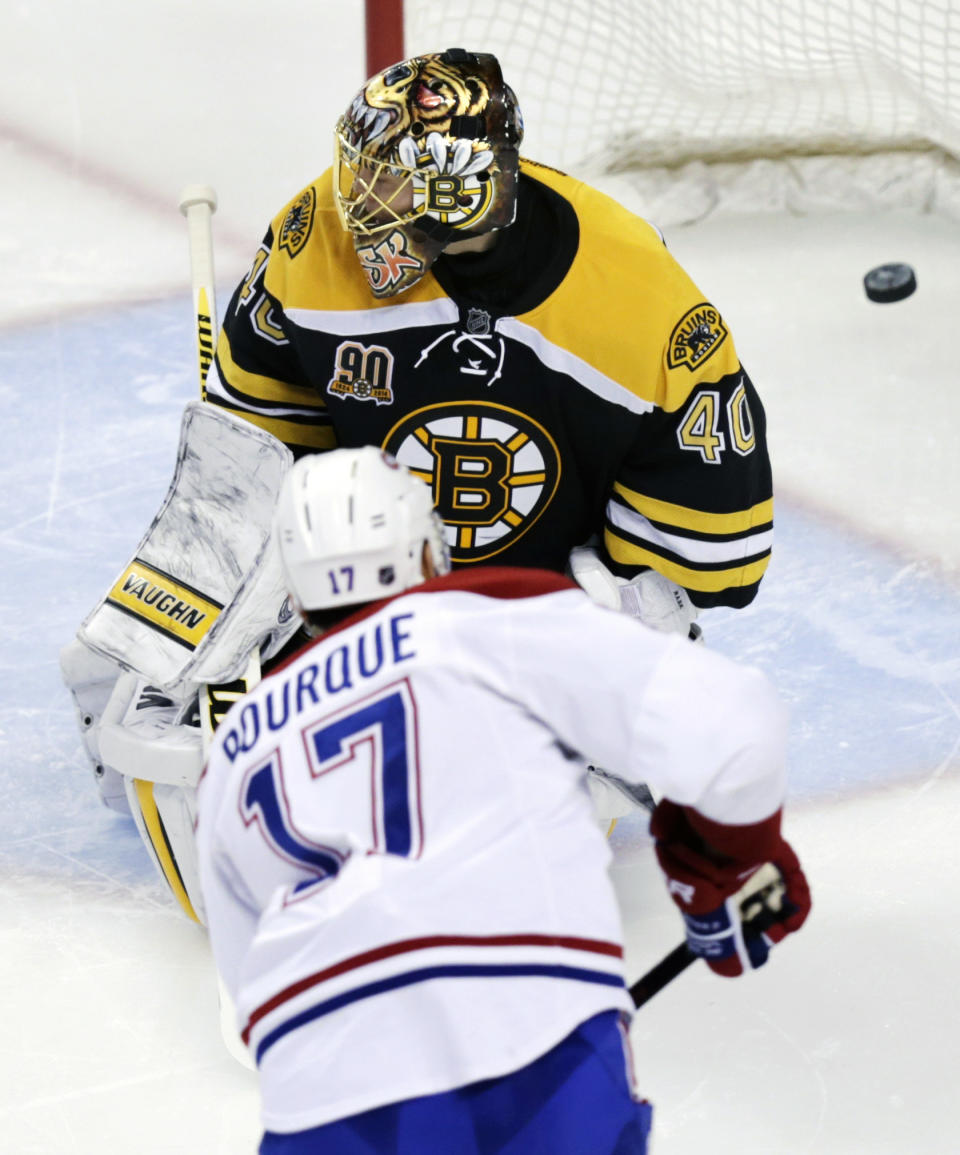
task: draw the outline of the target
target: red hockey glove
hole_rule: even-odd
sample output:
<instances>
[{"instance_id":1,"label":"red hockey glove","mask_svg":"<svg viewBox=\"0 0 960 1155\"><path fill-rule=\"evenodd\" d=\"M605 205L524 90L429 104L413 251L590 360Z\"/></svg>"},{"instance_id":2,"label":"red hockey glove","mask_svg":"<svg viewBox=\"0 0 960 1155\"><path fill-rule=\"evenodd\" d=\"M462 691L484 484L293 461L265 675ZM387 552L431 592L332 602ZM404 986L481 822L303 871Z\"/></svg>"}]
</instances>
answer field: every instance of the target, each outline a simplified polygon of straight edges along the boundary
<instances>
[{"instance_id":1,"label":"red hockey glove","mask_svg":"<svg viewBox=\"0 0 960 1155\"><path fill-rule=\"evenodd\" d=\"M683 914L689 951L705 959L714 972L731 978L766 962L770 946L801 927L811 907L809 889L796 855L780 833L780 812L755 825L732 826L713 822L694 810L663 799L657 807L649 827L656 842L657 857L668 881L668 890Z\"/></svg>"}]
</instances>

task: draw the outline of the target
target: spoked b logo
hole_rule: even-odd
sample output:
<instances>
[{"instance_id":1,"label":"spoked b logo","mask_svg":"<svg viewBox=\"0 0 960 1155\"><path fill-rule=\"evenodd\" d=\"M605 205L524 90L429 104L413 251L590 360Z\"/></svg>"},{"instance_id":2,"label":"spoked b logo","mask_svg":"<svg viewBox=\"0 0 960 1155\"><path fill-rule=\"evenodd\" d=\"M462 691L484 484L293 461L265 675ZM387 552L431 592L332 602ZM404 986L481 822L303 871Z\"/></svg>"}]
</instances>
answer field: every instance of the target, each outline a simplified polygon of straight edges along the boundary
<instances>
[{"instance_id":1,"label":"spoked b logo","mask_svg":"<svg viewBox=\"0 0 960 1155\"><path fill-rule=\"evenodd\" d=\"M560 457L554 440L540 424L523 414L504 406L481 402L453 402L437 404L412 412L395 425L384 440L383 448L431 486L435 505L444 522L452 560L459 563L483 561L505 550L533 525L554 497L560 477Z\"/></svg>"}]
</instances>

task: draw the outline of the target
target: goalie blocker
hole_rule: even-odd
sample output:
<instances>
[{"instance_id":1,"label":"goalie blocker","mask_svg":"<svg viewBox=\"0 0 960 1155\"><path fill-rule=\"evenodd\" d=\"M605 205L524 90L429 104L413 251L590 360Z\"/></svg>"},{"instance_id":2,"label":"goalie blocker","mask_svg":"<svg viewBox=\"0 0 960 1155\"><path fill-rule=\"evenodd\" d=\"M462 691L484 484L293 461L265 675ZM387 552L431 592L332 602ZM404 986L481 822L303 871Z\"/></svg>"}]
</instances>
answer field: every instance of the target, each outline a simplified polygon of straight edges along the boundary
<instances>
[{"instance_id":1,"label":"goalie blocker","mask_svg":"<svg viewBox=\"0 0 960 1155\"><path fill-rule=\"evenodd\" d=\"M274 656L300 627L290 606L271 534L271 521L279 485L292 463L291 451L271 435L221 409L197 401L185 407L173 480L163 503L127 565L61 653L61 672L74 701L83 745L105 805L122 812L130 811L164 881L187 916L203 922L193 837L196 789L203 764L205 741L234 701L259 681L260 659Z\"/></svg>"}]
</instances>

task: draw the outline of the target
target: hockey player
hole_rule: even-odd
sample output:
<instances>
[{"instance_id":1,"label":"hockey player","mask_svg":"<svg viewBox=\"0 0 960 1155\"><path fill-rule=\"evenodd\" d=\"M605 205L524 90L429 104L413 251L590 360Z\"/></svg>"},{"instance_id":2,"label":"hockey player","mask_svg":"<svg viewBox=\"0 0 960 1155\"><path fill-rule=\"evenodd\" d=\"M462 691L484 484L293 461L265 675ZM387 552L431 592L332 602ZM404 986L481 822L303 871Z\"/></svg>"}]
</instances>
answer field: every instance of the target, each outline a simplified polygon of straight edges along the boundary
<instances>
[{"instance_id":1,"label":"hockey player","mask_svg":"<svg viewBox=\"0 0 960 1155\"><path fill-rule=\"evenodd\" d=\"M455 566L492 563L565 570L572 550L591 542L596 551L574 555L574 569L602 600L628 609L656 627L688 634L699 606L743 606L752 599L770 558L773 495L763 410L722 316L672 258L657 230L587 184L518 155L522 137L521 110L493 55L453 49L400 62L366 82L335 128L335 163L278 213L225 315L205 397L279 436L295 452L379 444L431 485Z\"/></svg>"},{"instance_id":2,"label":"hockey player","mask_svg":"<svg viewBox=\"0 0 960 1155\"><path fill-rule=\"evenodd\" d=\"M287 585L315 639L233 706L215 734L199 795L197 842L209 930L219 970L237 1008L239 1027L259 1070L264 1129L260 1153L456 1155L608 1155L645 1152L651 1110L632 1091L627 1030L631 1005L625 986L618 907L607 874L610 851L591 814L581 752L598 753L632 781L652 783L665 796L652 820L659 859L684 918L690 948L724 975L762 964L772 943L801 927L810 899L797 859L779 832L784 782L784 710L760 673L597 606L565 577L544 570L486 567L450 572L446 543L427 488L383 452L368 446L303 458L283 481L275 522ZM779 877L786 899L765 935L752 935L740 922L734 895L763 868Z\"/></svg>"},{"instance_id":3,"label":"hockey player","mask_svg":"<svg viewBox=\"0 0 960 1155\"><path fill-rule=\"evenodd\" d=\"M197 718L208 729L284 637L283 601L270 602L270 581L256 577L250 527L275 496L233 432L226 455L217 443L228 419L280 444L255 450L273 459L277 448L295 453L369 444L381 445L431 486L454 566L506 564L570 571L597 602L633 614L654 628L696 635L698 607L744 605L752 599L768 562L772 529L771 483L763 411L721 316L669 254L656 230L586 184L518 156L523 130L517 101L493 56L453 49L404 61L368 81L337 124L334 165L279 212L226 312L206 394L206 418L190 413L192 441L182 444L171 501L103 602L64 651L61 662L103 800L132 815L172 892L188 915L202 919L192 859L193 792L202 762ZM630 812L638 798L615 773L590 776L600 818ZM206 692L223 670L227 684ZM254 657L245 674L243 645Z\"/></svg>"}]
</instances>

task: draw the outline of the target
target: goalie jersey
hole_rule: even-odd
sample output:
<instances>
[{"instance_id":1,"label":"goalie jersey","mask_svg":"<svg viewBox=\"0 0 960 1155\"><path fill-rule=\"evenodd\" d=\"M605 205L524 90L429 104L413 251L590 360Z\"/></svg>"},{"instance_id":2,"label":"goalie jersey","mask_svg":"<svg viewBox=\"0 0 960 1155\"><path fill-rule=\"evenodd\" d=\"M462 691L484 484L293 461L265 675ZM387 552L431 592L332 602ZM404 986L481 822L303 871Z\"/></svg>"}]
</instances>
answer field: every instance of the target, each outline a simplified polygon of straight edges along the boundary
<instances>
[{"instance_id":1,"label":"goalie jersey","mask_svg":"<svg viewBox=\"0 0 960 1155\"><path fill-rule=\"evenodd\" d=\"M756 823L778 810L784 793L784 712L765 677L677 636L655 633L626 616L599 608L561 576L543 571L482 567L437 577L391 600L368 605L299 652L233 707L216 732L198 798L197 846L210 935L219 971L236 1006L239 1028L259 1069L264 1128L281 1132L302 1130L396 1101L436 1093L517 1070L547 1051L588 1018L607 1009L629 1012L618 907L607 873L611 850L593 816L579 750L722 823Z\"/></svg>"},{"instance_id":2,"label":"goalie jersey","mask_svg":"<svg viewBox=\"0 0 960 1155\"><path fill-rule=\"evenodd\" d=\"M622 577L651 567L688 590L696 605L744 605L752 599L769 560L772 532L772 489L763 410L722 317L670 255L655 229L597 190L544 166L522 161L517 219L491 252L441 256L419 282L399 296L376 300L335 209L329 172L301 192L273 221L249 272L229 303L206 387L206 400L233 410L279 437L298 454L340 446L380 445L430 484L445 524L454 564L490 563L564 569L571 548L601 537L609 566ZM397 231L367 254L375 277L388 284L408 259Z\"/></svg>"}]
</instances>

